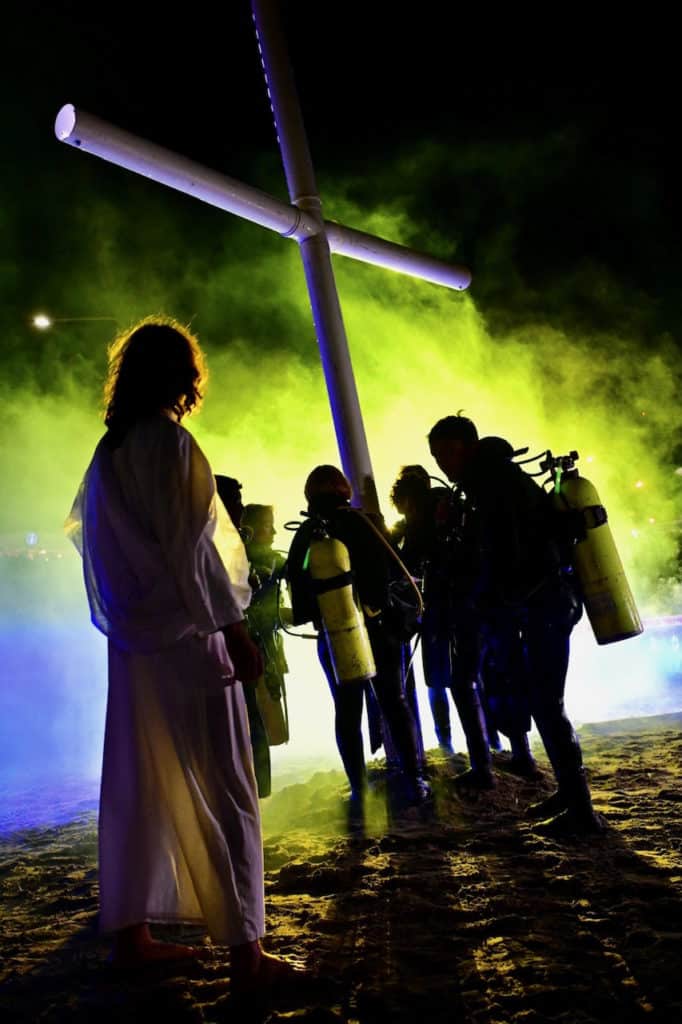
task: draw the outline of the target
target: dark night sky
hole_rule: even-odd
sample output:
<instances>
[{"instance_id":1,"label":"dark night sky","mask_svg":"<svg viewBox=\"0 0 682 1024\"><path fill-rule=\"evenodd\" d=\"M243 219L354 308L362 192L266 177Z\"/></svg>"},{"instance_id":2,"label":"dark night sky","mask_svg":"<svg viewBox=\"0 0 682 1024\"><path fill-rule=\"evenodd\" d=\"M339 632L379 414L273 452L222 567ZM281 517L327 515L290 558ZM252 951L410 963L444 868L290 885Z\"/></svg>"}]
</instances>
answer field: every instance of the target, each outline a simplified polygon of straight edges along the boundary
<instances>
[{"instance_id":1,"label":"dark night sky","mask_svg":"<svg viewBox=\"0 0 682 1024\"><path fill-rule=\"evenodd\" d=\"M418 224L430 221L452 246L438 254L473 267L473 293L494 324L537 316L564 317L599 328L633 329L647 345L666 332L678 338L680 318L677 212L675 208L677 97L674 67L664 48L671 26L624 20L601 26L574 9L535 17L501 16L491 7L463 13L452 5L415 5L400 12L394 3L284 3L288 39L313 156L322 186L328 175L353 177L355 199L373 201L379 187L402 202ZM26 235L43 239L19 254L26 259L50 253L50 175L57 203L70 175L79 184L78 156L55 143L51 129L56 110L67 101L135 133L263 188L257 169L278 170L276 146L246 0L232 0L216 23L213 5L197 4L173 14L156 5L118 6L24 4L10 15L3 101L9 194L26 216ZM430 142L439 154L417 166L410 181L375 177L383 167ZM99 166L103 192L124 172ZM14 288L26 289L26 274L20 274Z\"/></svg>"},{"instance_id":2,"label":"dark night sky","mask_svg":"<svg viewBox=\"0 0 682 1024\"><path fill-rule=\"evenodd\" d=\"M682 465L682 418L676 396L682 383L677 134L679 93L674 28L648 11L600 24L576 6L532 14L436 4L400 8L397 3L285 1L287 39L326 215L337 220L336 205L356 211L355 227L386 207L387 234L404 213L405 243L472 268L471 295L485 323L490 365L496 373L511 358L522 367L538 336L554 336L535 371L533 389L580 424L591 413L610 426L608 409L619 412L620 434L603 442L627 444L628 428L641 413L639 390L657 413L636 429L641 442L664 468L667 517L678 521L679 481L670 471ZM25 384L28 397L67 393L92 410L97 402L111 325L80 324L41 334L30 327L30 315L41 307L64 317L111 314L123 325L156 310L183 318L223 354L234 343L250 388L263 353L315 363L308 312L294 304L289 277L272 285L270 255L280 242L267 233L56 141L53 129L56 112L68 102L113 124L285 199L286 190L247 0L234 0L220 7L199 3L170 13L170 7L24 2L5 14L4 88L0 93L3 133L0 275L0 396ZM418 302L407 312L406 331L420 317ZM465 346L453 351L449 369L466 359ZM628 448L617 460L623 474L630 471Z\"/></svg>"}]
</instances>

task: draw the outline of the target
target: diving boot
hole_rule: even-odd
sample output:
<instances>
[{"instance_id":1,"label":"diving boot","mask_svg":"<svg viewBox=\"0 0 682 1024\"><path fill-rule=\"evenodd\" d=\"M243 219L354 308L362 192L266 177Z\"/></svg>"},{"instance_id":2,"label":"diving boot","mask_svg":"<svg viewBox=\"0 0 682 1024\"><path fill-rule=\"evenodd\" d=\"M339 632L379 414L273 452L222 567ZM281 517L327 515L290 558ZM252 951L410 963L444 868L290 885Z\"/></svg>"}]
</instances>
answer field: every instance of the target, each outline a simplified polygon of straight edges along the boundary
<instances>
[{"instance_id":1,"label":"diving boot","mask_svg":"<svg viewBox=\"0 0 682 1024\"><path fill-rule=\"evenodd\" d=\"M558 789L550 796L538 802L530 804L525 811L527 817L534 819L542 820L550 818L566 810L567 802Z\"/></svg>"},{"instance_id":2,"label":"diving boot","mask_svg":"<svg viewBox=\"0 0 682 1024\"><path fill-rule=\"evenodd\" d=\"M509 736L511 751L511 758L507 763L500 766L507 772L526 779L538 779L542 777L542 773L538 767L531 752L527 732L520 732Z\"/></svg>"},{"instance_id":3,"label":"diving boot","mask_svg":"<svg viewBox=\"0 0 682 1024\"><path fill-rule=\"evenodd\" d=\"M454 754L447 692L445 688L428 687L428 694L433 720L436 737L439 749L445 755L450 756Z\"/></svg>"},{"instance_id":4,"label":"diving boot","mask_svg":"<svg viewBox=\"0 0 682 1024\"><path fill-rule=\"evenodd\" d=\"M556 838L602 833L608 827L603 816L594 811L589 788L584 767L580 767L561 788L561 792L565 807L548 820L540 822L534 829L537 833Z\"/></svg>"},{"instance_id":5,"label":"diving boot","mask_svg":"<svg viewBox=\"0 0 682 1024\"><path fill-rule=\"evenodd\" d=\"M476 768L471 768L456 776L453 781L455 786L464 790L491 790L496 788L496 780L492 768L480 767Z\"/></svg>"},{"instance_id":6,"label":"diving boot","mask_svg":"<svg viewBox=\"0 0 682 1024\"><path fill-rule=\"evenodd\" d=\"M588 813L569 807L562 811L554 817L540 822L532 828L535 833L551 838L558 839L598 834L605 832L608 826L604 816L592 810Z\"/></svg>"},{"instance_id":7,"label":"diving boot","mask_svg":"<svg viewBox=\"0 0 682 1024\"><path fill-rule=\"evenodd\" d=\"M447 728L440 727L440 729L436 723L435 731L439 750L447 756L451 756L455 753L452 741L451 731L448 723Z\"/></svg>"},{"instance_id":8,"label":"diving boot","mask_svg":"<svg viewBox=\"0 0 682 1024\"><path fill-rule=\"evenodd\" d=\"M492 757L483 709L476 684L472 682L470 686L457 688L455 694L455 702L465 736L470 763L469 770L455 777L455 785L470 789L488 790L494 788L496 784L492 768Z\"/></svg>"}]
</instances>

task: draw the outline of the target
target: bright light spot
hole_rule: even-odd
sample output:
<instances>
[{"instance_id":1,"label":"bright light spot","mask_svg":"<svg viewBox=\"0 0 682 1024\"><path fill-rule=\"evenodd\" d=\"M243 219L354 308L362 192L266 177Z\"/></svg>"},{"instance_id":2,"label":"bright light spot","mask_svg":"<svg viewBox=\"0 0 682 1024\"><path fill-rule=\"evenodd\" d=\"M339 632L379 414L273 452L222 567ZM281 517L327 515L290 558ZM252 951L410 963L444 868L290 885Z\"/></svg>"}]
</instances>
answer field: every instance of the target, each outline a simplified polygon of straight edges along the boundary
<instances>
[{"instance_id":1,"label":"bright light spot","mask_svg":"<svg viewBox=\"0 0 682 1024\"><path fill-rule=\"evenodd\" d=\"M639 480L635 483L635 487L637 488L641 488L644 486L644 482L640 480Z\"/></svg>"},{"instance_id":2,"label":"bright light spot","mask_svg":"<svg viewBox=\"0 0 682 1024\"><path fill-rule=\"evenodd\" d=\"M61 142L70 139L76 124L76 112L73 104L66 104L60 110L57 115L55 122L55 132L56 136Z\"/></svg>"},{"instance_id":3,"label":"bright light spot","mask_svg":"<svg viewBox=\"0 0 682 1024\"><path fill-rule=\"evenodd\" d=\"M594 461L594 456L591 455L586 457L586 462L591 463Z\"/></svg>"},{"instance_id":4,"label":"bright light spot","mask_svg":"<svg viewBox=\"0 0 682 1024\"><path fill-rule=\"evenodd\" d=\"M631 532L631 536L632 534L633 538L638 538L639 536L639 531L636 529L632 529Z\"/></svg>"},{"instance_id":5,"label":"bright light spot","mask_svg":"<svg viewBox=\"0 0 682 1024\"><path fill-rule=\"evenodd\" d=\"M647 414L647 412L645 411L641 411L641 416L646 416Z\"/></svg>"},{"instance_id":6,"label":"bright light spot","mask_svg":"<svg viewBox=\"0 0 682 1024\"><path fill-rule=\"evenodd\" d=\"M675 474L679 476L682 476L682 467L679 467L674 470Z\"/></svg>"},{"instance_id":7,"label":"bright light spot","mask_svg":"<svg viewBox=\"0 0 682 1024\"><path fill-rule=\"evenodd\" d=\"M33 547L37 545L38 541L38 534L32 531L26 534L25 538L25 542L29 547Z\"/></svg>"},{"instance_id":8,"label":"bright light spot","mask_svg":"<svg viewBox=\"0 0 682 1024\"><path fill-rule=\"evenodd\" d=\"M52 324L52 320L48 316L44 314L38 314L33 317L32 322L34 326L40 329L45 329L49 328Z\"/></svg>"},{"instance_id":9,"label":"bright light spot","mask_svg":"<svg viewBox=\"0 0 682 1024\"><path fill-rule=\"evenodd\" d=\"M650 524L654 524L656 521L655 517L649 517L648 521Z\"/></svg>"}]
</instances>

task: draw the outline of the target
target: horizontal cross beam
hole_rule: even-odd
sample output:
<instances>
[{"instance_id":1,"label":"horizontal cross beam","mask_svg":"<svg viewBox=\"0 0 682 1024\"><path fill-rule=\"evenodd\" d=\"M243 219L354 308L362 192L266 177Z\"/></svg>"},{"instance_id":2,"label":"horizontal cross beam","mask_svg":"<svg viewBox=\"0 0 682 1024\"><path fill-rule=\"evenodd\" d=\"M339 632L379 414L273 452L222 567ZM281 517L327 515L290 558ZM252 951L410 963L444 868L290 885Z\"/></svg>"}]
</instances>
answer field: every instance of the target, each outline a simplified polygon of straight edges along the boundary
<instances>
[{"instance_id":1,"label":"horizontal cross beam","mask_svg":"<svg viewBox=\"0 0 682 1024\"><path fill-rule=\"evenodd\" d=\"M248 185L201 165L162 147L151 143L67 104L58 113L55 124L55 134L59 140L223 210L300 242L324 232L333 253L405 274L456 290L468 288L472 274L467 267L449 263L370 234L330 221L320 221L305 211Z\"/></svg>"}]
</instances>

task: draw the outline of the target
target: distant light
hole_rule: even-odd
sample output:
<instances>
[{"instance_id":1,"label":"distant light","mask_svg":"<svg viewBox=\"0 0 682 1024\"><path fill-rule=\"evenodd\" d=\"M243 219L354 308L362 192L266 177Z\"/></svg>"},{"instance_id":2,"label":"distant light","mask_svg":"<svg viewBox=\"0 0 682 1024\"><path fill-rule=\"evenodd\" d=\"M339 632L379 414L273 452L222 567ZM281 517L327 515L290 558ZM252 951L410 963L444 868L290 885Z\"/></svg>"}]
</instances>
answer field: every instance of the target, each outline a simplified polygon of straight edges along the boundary
<instances>
[{"instance_id":1,"label":"distant light","mask_svg":"<svg viewBox=\"0 0 682 1024\"><path fill-rule=\"evenodd\" d=\"M38 314L33 317L32 322L34 326L40 329L45 329L49 328L52 324L52 320L48 316L44 314Z\"/></svg>"},{"instance_id":2,"label":"distant light","mask_svg":"<svg viewBox=\"0 0 682 1024\"><path fill-rule=\"evenodd\" d=\"M35 532L28 532L25 536L25 542L29 547L33 547L37 545L38 541L38 534Z\"/></svg>"},{"instance_id":3,"label":"distant light","mask_svg":"<svg viewBox=\"0 0 682 1024\"><path fill-rule=\"evenodd\" d=\"M638 538L639 536L639 531L635 529L633 529L631 530L631 534L634 538Z\"/></svg>"},{"instance_id":4,"label":"distant light","mask_svg":"<svg viewBox=\"0 0 682 1024\"><path fill-rule=\"evenodd\" d=\"M656 521L655 517L649 517L648 521L650 524L654 524Z\"/></svg>"},{"instance_id":5,"label":"distant light","mask_svg":"<svg viewBox=\"0 0 682 1024\"><path fill-rule=\"evenodd\" d=\"M635 484L636 489L637 488L641 488L644 486L644 482L642 480L638 480Z\"/></svg>"},{"instance_id":6,"label":"distant light","mask_svg":"<svg viewBox=\"0 0 682 1024\"><path fill-rule=\"evenodd\" d=\"M594 456L591 455L586 457L586 462L590 463L594 461Z\"/></svg>"}]
</instances>

